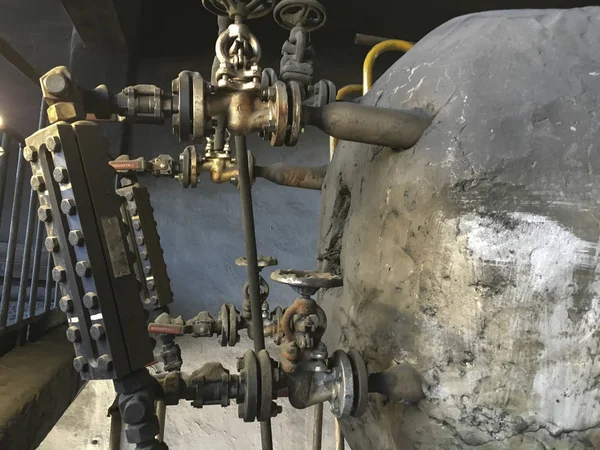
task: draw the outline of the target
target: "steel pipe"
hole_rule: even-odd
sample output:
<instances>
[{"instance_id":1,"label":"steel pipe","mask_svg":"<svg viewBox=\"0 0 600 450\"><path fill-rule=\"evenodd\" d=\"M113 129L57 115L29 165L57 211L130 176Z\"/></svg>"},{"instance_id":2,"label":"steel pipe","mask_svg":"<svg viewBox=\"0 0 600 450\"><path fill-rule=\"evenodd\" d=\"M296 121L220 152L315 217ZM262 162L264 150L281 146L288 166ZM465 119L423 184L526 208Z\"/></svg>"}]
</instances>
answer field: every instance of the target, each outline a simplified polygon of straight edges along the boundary
<instances>
[{"instance_id":1,"label":"steel pipe","mask_svg":"<svg viewBox=\"0 0 600 450\"><path fill-rule=\"evenodd\" d=\"M22 153L23 146L19 144L17 167L14 193L13 198L13 205L11 214L7 253L5 265L4 278L4 282L2 292L2 296L0 299L0 329L6 327L7 323L8 314L12 284L13 269L15 257L22 199L23 185L23 181L25 169L25 162Z\"/></svg>"},{"instance_id":2,"label":"steel pipe","mask_svg":"<svg viewBox=\"0 0 600 450\"><path fill-rule=\"evenodd\" d=\"M251 323L254 347L256 353L265 348L262 312L262 303L260 295L260 287L258 261L251 189L251 182L248 167L248 156L245 136L235 136L236 157L238 161L239 179L239 185L244 233L245 237L249 292L251 308ZM260 423L262 450L273 450L271 424L270 419Z\"/></svg>"},{"instance_id":3,"label":"steel pipe","mask_svg":"<svg viewBox=\"0 0 600 450\"><path fill-rule=\"evenodd\" d=\"M321 190L322 185L327 171L327 165L310 167L288 165L283 163L276 163L268 166L254 166L254 173L255 177L261 177L279 185L315 190Z\"/></svg>"},{"instance_id":4,"label":"steel pipe","mask_svg":"<svg viewBox=\"0 0 600 450\"><path fill-rule=\"evenodd\" d=\"M411 112L363 105L347 102L337 102L321 107L307 107L305 122L317 127L329 135L341 140L357 142L374 145L379 145L399 149L408 149L415 145L431 122L431 118L424 114L420 115Z\"/></svg>"},{"instance_id":5,"label":"steel pipe","mask_svg":"<svg viewBox=\"0 0 600 450\"><path fill-rule=\"evenodd\" d=\"M313 443L312 450L321 450L322 446L322 439L323 417L323 403L319 403L314 406L314 418L313 439Z\"/></svg>"}]
</instances>

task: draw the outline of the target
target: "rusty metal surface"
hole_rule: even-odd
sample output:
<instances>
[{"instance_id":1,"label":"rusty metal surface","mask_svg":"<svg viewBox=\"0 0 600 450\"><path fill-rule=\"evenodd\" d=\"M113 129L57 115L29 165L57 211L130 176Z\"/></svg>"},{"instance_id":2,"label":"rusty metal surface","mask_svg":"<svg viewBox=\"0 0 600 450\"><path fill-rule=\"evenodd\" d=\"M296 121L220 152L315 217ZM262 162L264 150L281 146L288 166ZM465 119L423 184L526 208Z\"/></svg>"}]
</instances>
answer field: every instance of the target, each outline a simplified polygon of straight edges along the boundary
<instances>
[{"instance_id":1,"label":"rusty metal surface","mask_svg":"<svg viewBox=\"0 0 600 450\"><path fill-rule=\"evenodd\" d=\"M327 165L319 166L295 166L282 163L277 163L267 166L255 166L254 172L256 177L261 177L279 185L315 190L321 190L322 185L327 171Z\"/></svg>"}]
</instances>

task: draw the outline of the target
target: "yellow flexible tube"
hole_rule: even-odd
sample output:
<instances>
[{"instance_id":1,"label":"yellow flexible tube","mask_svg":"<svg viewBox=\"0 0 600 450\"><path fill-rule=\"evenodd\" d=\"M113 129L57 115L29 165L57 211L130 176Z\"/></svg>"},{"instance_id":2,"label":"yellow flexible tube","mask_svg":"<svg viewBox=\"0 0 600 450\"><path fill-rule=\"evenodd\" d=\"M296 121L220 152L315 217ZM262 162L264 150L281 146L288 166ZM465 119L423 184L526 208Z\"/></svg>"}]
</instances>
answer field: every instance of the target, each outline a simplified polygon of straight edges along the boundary
<instances>
[{"instance_id":1,"label":"yellow flexible tube","mask_svg":"<svg viewBox=\"0 0 600 450\"><path fill-rule=\"evenodd\" d=\"M398 51L407 52L415 45L405 40L386 40L372 47L372 48L368 53L363 64L363 95L366 94L371 87L373 82L373 67L377 57L386 52L393 51Z\"/></svg>"}]
</instances>

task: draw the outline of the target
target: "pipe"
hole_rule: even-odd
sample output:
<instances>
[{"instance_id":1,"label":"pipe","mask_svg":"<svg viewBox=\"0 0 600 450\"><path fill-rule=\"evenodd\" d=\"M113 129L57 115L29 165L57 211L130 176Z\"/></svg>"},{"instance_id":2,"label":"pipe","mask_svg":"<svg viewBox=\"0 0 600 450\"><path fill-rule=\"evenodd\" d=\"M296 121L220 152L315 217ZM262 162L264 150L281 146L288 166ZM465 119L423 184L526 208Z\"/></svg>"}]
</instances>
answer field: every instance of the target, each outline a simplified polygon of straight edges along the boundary
<instances>
[{"instance_id":1,"label":"pipe","mask_svg":"<svg viewBox=\"0 0 600 450\"><path fill-rule=\"evenodd\" d=\"M373 69L376 59L383 53L391 51L398 51L407 52L415 45L407 41L401 40L386 40L375 45L368 53L363 64L363 95L366 94L372 85L373 79Z\"/></svg>"},{"instance_id":2,"label":"pipe","mask_svg":"<svg viewBox=\"0 0 600 450\"><path fill-rule=\"evenodd\" d=\"M166 419L166 405L164 400L160 399L156 401L156 414L158 418L159 426L159 433L156 438L160 442L164 442L164 434Z\"/></svg>"},{"instance_id":3,"label":"pipe","mask_svg":"<svg viewBox=\"0 0 600 450\"><path fill-rule=\"evenodd\" d=\"M338 139L388 147L396 149L408 149L415 145L431 122L431 118L424 115L418 115L404 111L363 105L347 102L338 102L319 107L305 107L307 115L305 123L316 126L326 133Z\"/></svg>"},{"instance_id":4,"label":"pipe","mask_svg":"<svg viewBox=\"0 0 600 450\"><path fill-rule=\"evenodd\" d=\"M17 167L16 173L15 188L13 198L13 205L11 214L7 254L5 266L3 287L2 292L2 296L0 299L0 329L4 328L7 323L9 303L10 303L10 296L12 285L12 279L18 233L22 197L25 162L22 153L22 145L19 144Z\"/></svg>"},{"instance_id":5,"label":"pipe","mask_svg":"<svg viewBox=\"0 0 600 450\"><path fill-rule=\"evenodd\" d=\"M225 140L225 116L222 114L216 116L216 123L213 141L213 147L214 151L223 151ZM219 37L223 31L225 31L232 22L231 18L227 16L217 16L218 32ZM218 70L220 63L216 55L213 60L213 64L211 70L211 85L217 85L216 72Z\"/></svg>"},{"instance_id":6,"label":"pipe","mask_svg":"<svg viewBox=\"0 0 600 450\"><path fill-rule=\"evenodd\" d=\"M239 185L243 224L245 239L246 252L250 303L252 316L251 320L254 348L256 353L265 348L260 289L258 261L251 189L251 182L248 167L248 156L245 136L235 136L235 143L239 174ZM269 450L273 449L271 423L270 419L260 423L262 450Z\"/></svg>"},{"instance_id":7,"label":"pipe","mask_svg":"<svg viewBox=\"0 0 600 450\"><path fill-rule=\"evenodd\" d=\"M322 185L327 171L327 165L317 166L294 166L281 163L277 163L267 166L254 166L254 173L255 177L261 177L279 185L316 190L321 190Z\"/></svg>"},{"instance_id":8,"label":"pipe","mask_svg":"<svg viewBox=\"0 0 600 450\"><path fill-rule=\"evenodd\" d=\"M14 67L22 74L24 75L39 88L41 75L33 66L14 49L10 45L6 40L0 38L0 54Z\"/></svg>"},{"instance_id":9,"label":"pipe","mask_svg":"<svg viewBox=\"0 0 600 450\"><path fill-rule=\"evenodd\" d=\"M354 43L358 45L362 45L372 47L380 43L389 40L393 40L390 38L366 34L358 33L355 36Z\"/></svg>"},{"instance_id":10,"label":"pipe","mask_svg":"<svg viewBox=\"0 0 600 450\"><path fill-rule=\"evenodd\" d=\"M345 446L345 444L342 430L338 418L335 418L335 450L344 450Z\"/></svg>"},{"instance_id":11,"label":"pipe","mask_svg":"<svg viewBox=\"0 0 600 450\"><path fill-rule=\"evenodd\" d=\"M337 92L336 99L338 101L342 100L348 95L355 93L362 93L362 85L356 84L351 84L343 87ZM338 139L330 136L330 161L332 160L334 151L338 143Z\"/></svg>"},{"instance_id":12,"label":"pipe","mask_svg":"<svg viewBox=\"0 0 600 450\"><path fill-rule=\"evenodd\" d=\"M39 283L39 276L42 251L42 242L44 235L44 226L41 221L37 221L34 249L33 268L32 266L31 282L29 299L28 318L34 318L37 300L37 294ZM41 102L39 119L38 124L38 131L47 125L46 104L45 100L42 96Z\"/></svg>"},{"instance_id":13,"label":"pipe","mask_svg":"<svg viewBox=\"0 0 600 450\"><path fill-rule=\"evenodd\" d=\"M322 446L322 438L323 416L323 403L317 403L314 408L314 418L313 439L313 443L312 450L321 450Z\"/></svg>"},{"instance_id":14,"label":"pipe","mask_svg":"<svg viewBox=\"0 0 600 450\"><path fill-rule=\"evenodd\" d=\"M9 154L9 148L11 144L12 138L8 133L4 131L2 135L0 150L0 224L3 210L4 195L6 184L9 161L8 162Z\"/></svg>"}]
</instances>

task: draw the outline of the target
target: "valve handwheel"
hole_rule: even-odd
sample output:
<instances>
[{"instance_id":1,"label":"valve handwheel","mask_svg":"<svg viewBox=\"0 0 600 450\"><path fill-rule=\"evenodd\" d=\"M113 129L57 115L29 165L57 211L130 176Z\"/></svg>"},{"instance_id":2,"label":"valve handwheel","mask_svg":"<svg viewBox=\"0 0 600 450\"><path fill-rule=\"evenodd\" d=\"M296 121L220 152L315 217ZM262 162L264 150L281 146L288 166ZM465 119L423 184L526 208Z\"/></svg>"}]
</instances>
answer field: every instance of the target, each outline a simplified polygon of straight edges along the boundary
<instances>
[{"instance_id":1,"label":"valve handwheel","mask_svg":"<svg viewBox=\"0 0 600 450\"><path fill-rule=\"evenodd\" d=\"M280 283L289 285L301 295L312 295L320 289L325 289L343 286L343 281L342 277L334 274L314 271L296 270L275 270L270 276L272 280Z\"/></svg>"},{"instance_id":2,"label":"valve handwheel","mask_svg":"<svg viewBox=\"0 0 600 450\"><path fill-rule=\"evenodd\" d=\"M320 28L325 24L327 16L325 7L317 0L283 0L277 4L273 12L274 18L277 24L286 29L290 30L297 26L303 27L306 31L311 32Z\"/></svg>"},{"instance_id":3,"label":"valve handwheel","mask_svg":"<svg viewBox=\"0 0 600 450\"><path fill-rule=\"evenodd\" d=\"M209 11L216 15L223 16L241 15L248 19L252 19L261 17L269 13L274 7L274 0L202 0L203 6Z\"/></svg>"}]
</instances>

